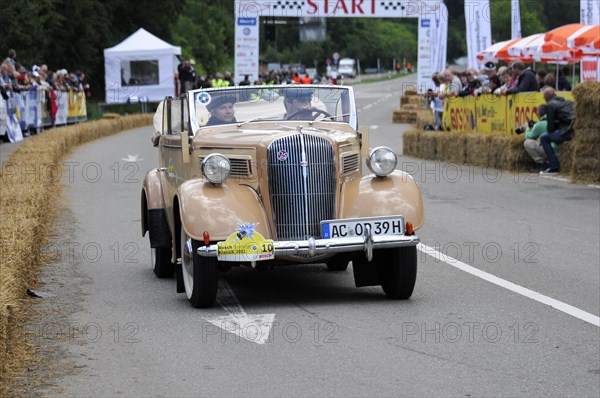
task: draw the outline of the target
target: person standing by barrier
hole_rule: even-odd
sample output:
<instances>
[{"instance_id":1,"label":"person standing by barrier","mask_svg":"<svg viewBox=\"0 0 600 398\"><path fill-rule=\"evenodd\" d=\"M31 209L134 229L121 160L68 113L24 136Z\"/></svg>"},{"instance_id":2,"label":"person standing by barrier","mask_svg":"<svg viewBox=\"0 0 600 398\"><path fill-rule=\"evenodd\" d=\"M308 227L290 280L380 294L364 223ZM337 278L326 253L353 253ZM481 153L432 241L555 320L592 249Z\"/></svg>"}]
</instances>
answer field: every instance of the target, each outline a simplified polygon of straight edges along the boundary
<instances>
[{"instance_id":1,"label":"person standing by barrier","mask_svg":"<svg viewBox=\"0 0 600 398\"><path fill-rule=\"evenodd\" d=\"M8 56L5 61L6 61L12 64L13 67L16 67L16 60L15 62L16 56L16 51L13 49L9 49L8 54Z\"/></svg>"},{"instance_id":2,"label":"person standing by barrier","mask_svg":"<svg viewBox=\"0 0 600 398\"><path fill-rule=\"evenodd\" d=\"M442 130L443 106L443 102L438 96L441 86L441 81L439 77L440 74L436 72L432 76L432 80L436 88L429 93L428 94L428 98L431 104L434 114L434 130Z\"/></svg>"},{"instance_id":3,"label":"person standing by barrier","mask_svg":"<svg viewBox=\"0 0 600 398\"><path fill-rule=\"evenodd\" d=\"M559 144L572 139L574 133L573 129L574 115L573 103L565 98L556 96L555 90L550 87L544 89L543 94L546 101L547 127L547 131L541 135L540 140L548 161L548 168L539 173L543 175L551 175L559 173L560 169L559 162L551 143Z\"/></svg>"},{"instance_id":4,"label":"person standing by barrier","mask_svg":"<svg viewBox=\"0 0 600 398\"><path fill-rule=\"evenodd\" d=\"M444 80L446 84L445 89L441 91L439 95L440 99L447 97L453 97L457 96L460 91L462 87L461 81L460 81L459 77L454 74L451 69L445 69L443 73Z\"/></svg>"},{"instance_id":5,"label":"person standing by barrier","mask_svg":"<svg viewBox=\"0 0 600 398\"><path fill-rule=\"evenodd\" d=\"M513 73L518 76L518 83L517 87L508 89L506 88L502 90L502 94L514 94L524 92L535 92L540 90L539 84L538 84L535 73L530 69L525 67L525 63L518 61L513 63Z\"/></svg>"}]
</instances>

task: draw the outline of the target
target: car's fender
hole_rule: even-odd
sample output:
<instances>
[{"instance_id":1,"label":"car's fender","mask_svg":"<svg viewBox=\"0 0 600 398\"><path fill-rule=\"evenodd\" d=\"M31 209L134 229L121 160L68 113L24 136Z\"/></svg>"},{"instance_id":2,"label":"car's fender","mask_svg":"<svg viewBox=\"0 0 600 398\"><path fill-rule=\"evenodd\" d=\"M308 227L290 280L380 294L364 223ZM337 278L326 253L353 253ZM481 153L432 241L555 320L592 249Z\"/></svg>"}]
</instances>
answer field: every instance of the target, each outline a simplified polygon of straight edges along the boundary
<instances>
[{"instance_id":1,"label":"car's fender","mask_svg":"<svg viewBox=\"0 0 600 398\"><path fill-rule=\"evenodd\" d=\"M153 169L146 174L143 183L141 195L141 221L142 237L149 230L150 236L151 247L162 247L170 243L170 235L166 215L166 208L160 178L160 171L157 169Z\"/></svg>"},{"instance_id":2,"label":"car's fender","mask_svg":"<svg viewBox=\"0 0 600 398\"><path fill-rule=\"evenodd\" d=\"M250 187L236 183L216 185L201 179L192 179L185 182L178 188L179 214L182 227L187 234L194 239L202 241L204 232L209 232L211 242L224 240L238 229L238 223L258 223L255 230L266 238L271 236L267 215L260 199L256 192Z\"/></svg>"},{"instance_id":3,"label":"car's fender","mask_svg":"<svg viewBox=\"0 0 600 398\"><path fill-rule=\"evenodd\" d=\"M346 182L342 186L340 202L340 218L353 218L392 215L402 215L408 221L412 223L415 230L421 227L424 222L424 215L422 197L419 187L411 176L403 171L395 171L387 177L377 177L372 174Z\"/></svg>"}]
</instances>

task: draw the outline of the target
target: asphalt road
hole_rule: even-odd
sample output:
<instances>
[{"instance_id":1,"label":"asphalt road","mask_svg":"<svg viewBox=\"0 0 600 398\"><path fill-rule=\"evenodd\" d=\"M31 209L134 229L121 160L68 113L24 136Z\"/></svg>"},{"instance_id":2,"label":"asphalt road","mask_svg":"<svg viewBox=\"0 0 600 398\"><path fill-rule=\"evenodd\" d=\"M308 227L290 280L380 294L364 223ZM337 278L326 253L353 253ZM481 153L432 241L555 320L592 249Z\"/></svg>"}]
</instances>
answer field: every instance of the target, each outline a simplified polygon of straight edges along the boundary
<instances>
[{"instance_id":1,"label":"asphalt road","mask_svg":"<svg viewBox=\"0 0 600 398\"><path fill-rule=\"evenodd\" d=\"M224 276L223 292L229 291L229 310L256 316L274 316L274 325L263 344L258 344L258 329L241 330L243 339L208 322L229 314L221 305L208 310L192 309L183 294L175 294L175 280L157 280L151 271L148 240L140 237L140 185L147 170L157 166L157 153L150 143L151 129L143 127L82 146L67 162L63 179L68 200L53 249L63 254L63 262L50 266L40 285L49 293L40 306L55 309L59 316L49 315L31 326L40 346L51 346L62 354L55 356L57 370L36 392L65 396L572 396L599 396L600 392L600 328L593 324L600 311L600 189L554 179L401 157L399 167L413 174L423 192L427 225L418 232L422 239L417 282L413 298L403 302L387 300L379 287L355 289L351 272L327 272L323 265L289 267L273 271L235 270ZM406 79L355 86L360 124L371 128L370 146L387 145L401 154L404 126L391 123L393 109L397 107ZM40 377L42 369L30 372L30 378Z\"/></svg>"}]
</instances>

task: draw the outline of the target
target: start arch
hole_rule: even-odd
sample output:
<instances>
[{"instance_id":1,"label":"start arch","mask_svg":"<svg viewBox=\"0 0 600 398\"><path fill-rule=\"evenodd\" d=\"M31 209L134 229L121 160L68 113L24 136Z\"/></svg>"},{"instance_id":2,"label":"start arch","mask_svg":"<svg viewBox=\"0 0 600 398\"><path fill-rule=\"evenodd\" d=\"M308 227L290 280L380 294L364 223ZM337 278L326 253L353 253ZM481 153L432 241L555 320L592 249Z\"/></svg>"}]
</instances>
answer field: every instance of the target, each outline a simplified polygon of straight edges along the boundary
<instances>
[{"instance_id":1,"label":"start arch","mask_svg":"<svg viewBox=\"0 0 600 398\"><path fill-rule=\"evenodd\" d=\"M431 80L431 72L443 70L446 64L448 12L443 0L396 1L370 0L235 0L235 72L234 77L236 84L243 80L245 75L249 75L251 81L257 79L259 74L259 29L261 17L336 17L418 18L418 54L417 58L418 88L423 92L432 85Z\"/></svg>"}]
</instances>

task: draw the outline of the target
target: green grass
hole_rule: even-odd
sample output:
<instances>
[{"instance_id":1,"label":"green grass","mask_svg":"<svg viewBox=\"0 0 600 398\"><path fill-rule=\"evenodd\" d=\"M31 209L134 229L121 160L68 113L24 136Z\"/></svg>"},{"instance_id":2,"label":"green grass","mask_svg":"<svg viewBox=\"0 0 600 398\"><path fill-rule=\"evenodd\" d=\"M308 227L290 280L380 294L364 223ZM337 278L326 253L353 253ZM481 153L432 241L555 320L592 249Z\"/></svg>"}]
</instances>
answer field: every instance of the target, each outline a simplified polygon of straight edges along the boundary
<instances>
[{"instance_id":1,"label":"green grass","mask_svg":"<svg viewBox=\"0 0 600 398\"><path fill-rule=\"evenodd\" d=\"M388 73L381 73L377 78L377 74L367 75L361 75L361 79L359 82L356 78L351 82L344 82L344 84L349 86L366 83L372 83L392 80L400 78L409 75L402 72L397 74L393 73L388 78Z\"/></svg>"},{"instance_id":2,"label":"green grass","mask_svg":"<svg viewBox=\"0 0 600 398\"><path fill-rule=\"evenodd\" d=\"M102 118L105 113L116 113L122 115L141 113L144 105L146 106L146 113L154 113L158 105L158 102L149 102L144 104L140 103L130 103L108 104L90 100L86 102L87 116L87 120L98 120Z\"/></svg>"}]
</instances>

